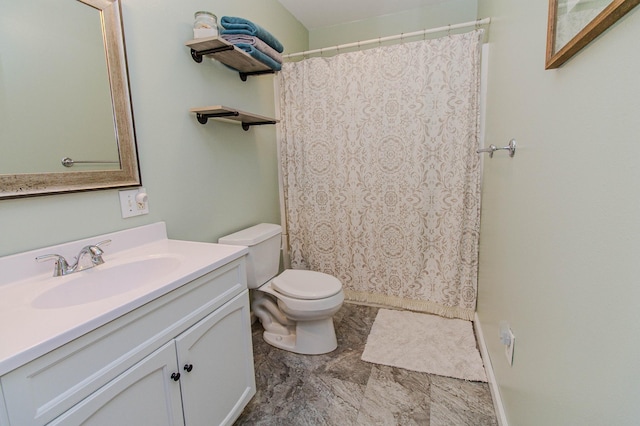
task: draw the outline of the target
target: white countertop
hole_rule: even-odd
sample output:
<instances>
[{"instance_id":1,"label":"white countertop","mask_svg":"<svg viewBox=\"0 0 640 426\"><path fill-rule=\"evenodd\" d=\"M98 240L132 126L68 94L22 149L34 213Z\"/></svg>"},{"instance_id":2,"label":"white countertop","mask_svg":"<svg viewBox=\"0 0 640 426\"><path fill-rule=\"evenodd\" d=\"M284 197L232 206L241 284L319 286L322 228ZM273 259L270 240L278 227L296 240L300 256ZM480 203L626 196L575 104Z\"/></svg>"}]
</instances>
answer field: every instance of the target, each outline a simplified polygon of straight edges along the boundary
<instances>
[{"instance_id":1,"label":"white countertop","mask_svg":"<svg viewBox=\"0 0 640 426\"><path fill-rule=\"evenodd\" d=\"M244 256L247 252L247 247L173 240L167 239L165 224L161 222L154 224L0 258L0 376L109 322L227 263ZM72 304L60 308L40 307L33 301L56 286L62 285L85 274L84 278L90 279L92 274L100 274L100 268L114 268L133 261L168 256L179 260L176 267L170 268L147 282L139 278L140 286L133 284L131 289L88 303ZM113 240L110 245L103 247L105 263L94 268L61 277L52 277L54 263L50 262L39 263L34 260L36 256L53 253L63 255L70 263L84 245L93 244L106 239Z\"/></svg>"}]
</instances>

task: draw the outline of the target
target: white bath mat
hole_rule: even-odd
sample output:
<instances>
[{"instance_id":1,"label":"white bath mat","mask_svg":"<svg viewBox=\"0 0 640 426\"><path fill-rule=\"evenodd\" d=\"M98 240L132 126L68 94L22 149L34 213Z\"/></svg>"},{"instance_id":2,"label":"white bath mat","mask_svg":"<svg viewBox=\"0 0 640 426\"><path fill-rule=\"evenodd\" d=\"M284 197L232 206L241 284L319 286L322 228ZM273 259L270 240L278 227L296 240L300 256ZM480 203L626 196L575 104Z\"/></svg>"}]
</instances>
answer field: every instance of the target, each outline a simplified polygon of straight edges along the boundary
<instances>
[{"instance_id":1,"label":"white bath mat","mask_svg":"<svg viewBox=\"0 0 640 426\"><path fill-rule=\"evenodd\" d=\"M371 330L361 359L369 362L403 368L410 370L474 381L486 382L487 380L481 357L477 348L471 321L443 318L439 316L403 311L380 309Z\"/></svg>"}]
</instances>

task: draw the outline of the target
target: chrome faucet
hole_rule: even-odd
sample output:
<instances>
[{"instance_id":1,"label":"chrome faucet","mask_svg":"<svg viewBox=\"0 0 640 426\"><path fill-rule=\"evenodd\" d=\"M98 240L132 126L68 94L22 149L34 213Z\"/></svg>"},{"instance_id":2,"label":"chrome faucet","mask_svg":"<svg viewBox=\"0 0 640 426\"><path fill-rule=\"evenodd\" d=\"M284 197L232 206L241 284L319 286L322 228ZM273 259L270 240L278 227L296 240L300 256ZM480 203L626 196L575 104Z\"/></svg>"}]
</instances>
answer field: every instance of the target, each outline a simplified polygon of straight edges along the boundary
<instances>
[{"instance_id":1,"label":"chrome faucet","mask_svg":"<svg viewBox=\"0 0 640 426\"><path fill-rule=\"evenodd\" d=\"M55 260L55 263L53 275L54 277L67 275L76 272L92 268L105 262L102 256L105 252L99 247L107 245L112 241L110 240L104 240L94 245L90 245L83 247L75 258L75 262L73 265L69 265L65 258L58 254L49 254L36 257L35 260L42 262L42 261ZM84 261L87 257L90 261Z\"/></svg>"}]
</instances>

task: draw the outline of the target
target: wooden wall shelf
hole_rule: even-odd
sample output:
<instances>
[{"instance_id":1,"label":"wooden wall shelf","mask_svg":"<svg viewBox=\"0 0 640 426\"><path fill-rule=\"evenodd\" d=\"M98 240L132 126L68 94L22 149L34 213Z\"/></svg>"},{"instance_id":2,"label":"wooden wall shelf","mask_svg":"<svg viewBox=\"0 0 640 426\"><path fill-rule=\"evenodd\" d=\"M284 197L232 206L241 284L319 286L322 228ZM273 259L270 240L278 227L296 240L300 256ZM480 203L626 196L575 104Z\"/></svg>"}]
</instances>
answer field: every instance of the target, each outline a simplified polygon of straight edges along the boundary
<instances>
[{"instance_id":1,"label":"wooden wall shelf","mask_svg":"<svg viewBox=\"0 0 640 426\"><path fill-rule=\"evenodd\" d=\"M248 75L271 74L275 72L272 68L254 58L241 49L221 38L215 36L213 37L203 38L191 40L184 44L191 49L191 56L197 63L201 63L204 56L210 56L218 61L239 71L240 77L245 82Z\"/></svg>"},{"instance_id":2,"label":"wooden wall shelf","mask_svg":"<svg viewBox=\"0 0 640 426\"><path fill-rule=\"evenodd\" d=\"M250 113L220 105L210 106L205 107L191 108L190 111L196 114L197 120L202 124L206 124L209 118L217 119L217 120L234 122L242 124L242 128L246 131L252 126L258 125L275 124L280 121L279 120L251 113Z\"/></svg>"}]
</instances>

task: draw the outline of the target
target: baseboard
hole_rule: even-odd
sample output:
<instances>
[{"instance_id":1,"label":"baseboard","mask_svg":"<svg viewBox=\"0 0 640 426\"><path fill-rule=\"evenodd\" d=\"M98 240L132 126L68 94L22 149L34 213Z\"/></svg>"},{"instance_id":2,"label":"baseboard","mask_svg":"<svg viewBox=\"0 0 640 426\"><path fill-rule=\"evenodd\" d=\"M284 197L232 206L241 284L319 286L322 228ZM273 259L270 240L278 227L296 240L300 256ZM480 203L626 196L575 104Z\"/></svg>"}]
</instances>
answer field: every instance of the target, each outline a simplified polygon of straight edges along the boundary
<instances>
[{"instance_id":1,"label":"baseboard","mask_svg":"<svg viewBox=\"0 0 640 426\"><path fill-rule=\"evenodd\" d=\"M493 370L490 358L482 330L477 312L476 311L473 323L481 355L485 368L495 410L497 419L499 426L508 426L508 424L504 408L499 389Z\"/></svg>"}]
</instances>

